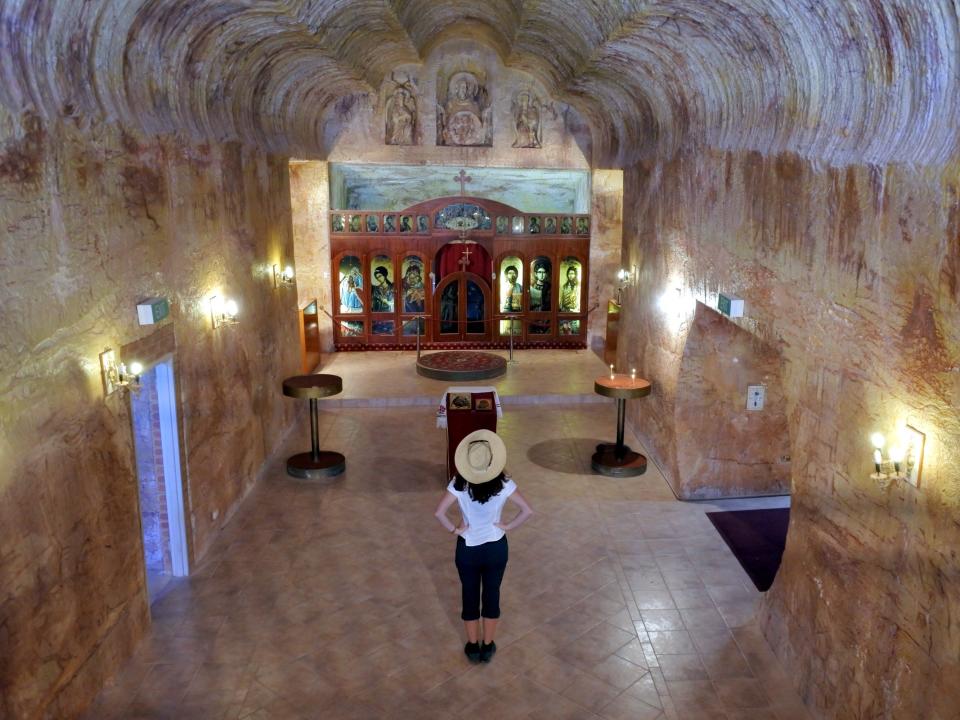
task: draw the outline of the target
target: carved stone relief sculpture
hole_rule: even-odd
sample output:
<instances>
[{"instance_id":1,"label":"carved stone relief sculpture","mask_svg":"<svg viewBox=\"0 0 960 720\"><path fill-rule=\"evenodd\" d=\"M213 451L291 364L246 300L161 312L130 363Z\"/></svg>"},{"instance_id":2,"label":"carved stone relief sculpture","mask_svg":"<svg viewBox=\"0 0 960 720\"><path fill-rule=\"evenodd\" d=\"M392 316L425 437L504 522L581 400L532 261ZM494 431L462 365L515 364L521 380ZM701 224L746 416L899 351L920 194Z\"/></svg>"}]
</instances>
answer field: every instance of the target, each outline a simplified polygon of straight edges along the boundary
<instances>
[{"instance_id":1,"label":"carved stone relief sculpture","mask_svg":"<svg viewBox=\"0 0 960 720\"><path fill-rule=\"evenodd\" d=\"M392 76L389 82L393 85L385 106L385 145L417 145L417 124L418 120L415 81L411 78L401 81Z\"/></svg>"},{"instance_id":2,"label":"carved stone relief sculpture","mask_svg":"<svg viewBox=\"0 0 960 720\"><path fill-rule=\"evenodd\" d=\"M539 98L530 91L522 91L516 95L513 105L513 111L515 138L512 147L517 148L542 148L541 123L541 104Z\"/></svg>"},{"instance_id":3,"label":"carved stone relief sculpture","mask_svg":"<svg viewBox=\"0 0 960 720\"><path fill-rule=\"evenodd\" d=\"M442 77L438 76L437 131L437 144L441 146L492 146L492 114L488 92L483 76L466 70L459 70L451 74L446 83L442 83Z\"/></svg>"}]
</instances>

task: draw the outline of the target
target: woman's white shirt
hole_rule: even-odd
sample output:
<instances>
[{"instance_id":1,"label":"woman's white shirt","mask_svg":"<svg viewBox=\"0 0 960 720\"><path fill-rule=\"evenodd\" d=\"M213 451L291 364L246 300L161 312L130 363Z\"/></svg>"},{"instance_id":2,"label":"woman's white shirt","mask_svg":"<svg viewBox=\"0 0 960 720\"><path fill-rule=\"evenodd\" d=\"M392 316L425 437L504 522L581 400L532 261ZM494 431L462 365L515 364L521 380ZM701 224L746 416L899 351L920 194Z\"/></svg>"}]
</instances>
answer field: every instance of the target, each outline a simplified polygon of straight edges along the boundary
<instances>
[{"instance_id":1,"label":"woman's white shirt","mask_svg":"<svg viewBox=\"0 0 960 720\"><path fill-rule=\"evenodd\" d=\"M489 542L496 542L506 534L503 530L494 525L501 520L501 513L507 499L517 488L516 484L510 478L505 478L503 489L496 495L490 498L482 504L471 499L467 485L462 491L456 490L452 479L447 490L456 497L467 529L462 535L467 546L477 546Z\"/></svg>"}]
</instances>

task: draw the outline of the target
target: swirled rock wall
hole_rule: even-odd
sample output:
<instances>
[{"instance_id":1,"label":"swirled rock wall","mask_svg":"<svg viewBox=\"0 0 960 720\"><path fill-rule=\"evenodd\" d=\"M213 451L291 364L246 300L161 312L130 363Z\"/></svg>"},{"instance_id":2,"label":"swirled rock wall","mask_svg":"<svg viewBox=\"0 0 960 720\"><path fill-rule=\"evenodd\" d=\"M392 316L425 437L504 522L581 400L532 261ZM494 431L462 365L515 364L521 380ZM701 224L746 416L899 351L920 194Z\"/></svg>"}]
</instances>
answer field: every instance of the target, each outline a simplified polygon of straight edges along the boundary
<instances>
[{"instance_id":1,"label":"swirled rock wall","mask_svg":"<svg viewBox=\"0 0 960 720\"><path fill-rule=\"evenodd\" d=\"M793 155L709 152L685 153L670 161L635 167L625 177L625 244L629 262L642 268L638 286L629 292L621 320L621 352L632 355L656 391L631 411L632 419L663 468L675 468L676 445L685 434L697 431L674 412L682 350L693 319L693 299L716 308L717 290L745 298L745 316L732 322L783 354L783 405L767 409L786 414L791 446L793 510L784 561L762 612L766 635L795 678L807 703L820 718L948 719L960 708L960 624L960 524L960 188L957 164L931 168L873 167L824 168ZM892 438L907 421L927 435L919 489L899 480L884 488L873 480L870 435L877 430ZM685 301L669 306L660 301L679 286Z\"/></svg>"},{"instance_id":2,"label":"swirled rock wall","mask_svg":"<svg viewBox=\"0 0 960 720\"><path fill-rule=\"evenodd\" d=\"M376 93L384 78L398 65L422 62L436 45L450 39L479 39L496 50L509 67L531 73L554 99L573 105L592 125L598 167L632 162L694 143L715 148L795 153L835 164L901 162L926 164L945 159L957 145L957 124L945 121L959 112L957 10L952 0L822 0L715 0L624 0L620 2L583 2L579 0L352 0L249 0L234 2L155 0L1 0L0 5L0 102L14 109L32 108L44 117L102 115L143 132L182 132L200 140L238 140L281 154L321 158L328 152L322 116L347 96Z\"/></svg>"},{"instance_id":3,"label":"swirled rock wall","mask_svg":"<svg viewBox=\"0 0 960 720\"><path fill-rule=\"evenodd\" d=\"M128 349L124 361L158 359L157 353L173 351L178 386L189 539L194 559L199 558L257 478L264 460L291 427L298 408L280 394L281 378L299 371L295 291L273 288L271 265L293 255L286 162L237 146L190 146L168 138L146 139L102 124L44 123L34 116L14 117L0 109L0 291L0 680L0 718L73 718L129 655L149 623L140 533L137 480L129 405L122 393L103 397L98 356L105 348ZM213 331L206 299L217 291L238 299L242 323ZM138 326L135 304L156 294L171 300L171 318L158 326Z\"/></svg>"}]
</instances>

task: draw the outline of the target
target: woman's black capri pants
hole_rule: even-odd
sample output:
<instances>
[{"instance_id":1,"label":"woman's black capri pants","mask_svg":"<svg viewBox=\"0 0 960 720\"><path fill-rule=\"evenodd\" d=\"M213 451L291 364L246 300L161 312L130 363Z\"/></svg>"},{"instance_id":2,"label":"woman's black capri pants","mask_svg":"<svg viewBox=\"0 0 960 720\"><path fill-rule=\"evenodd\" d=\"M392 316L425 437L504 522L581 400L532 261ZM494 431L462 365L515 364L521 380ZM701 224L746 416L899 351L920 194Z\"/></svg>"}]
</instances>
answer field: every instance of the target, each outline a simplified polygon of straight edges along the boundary
<instances>
[{"instance_id":1,"label":"woman's black capri pants","mask_svg":"<svg viewBox=\"0 0 960 720\"><path fill-rule=\"evenodd\" d=\"M499 540L472 547L467 546L463 537L458 538L455 560L462 586L462 611L461 618L465 621L478 620L481 616L490 619L500 618L499 596L500 586L505 570L508 558L508 547L506 535Z\"/></svg>"}]
</instances>

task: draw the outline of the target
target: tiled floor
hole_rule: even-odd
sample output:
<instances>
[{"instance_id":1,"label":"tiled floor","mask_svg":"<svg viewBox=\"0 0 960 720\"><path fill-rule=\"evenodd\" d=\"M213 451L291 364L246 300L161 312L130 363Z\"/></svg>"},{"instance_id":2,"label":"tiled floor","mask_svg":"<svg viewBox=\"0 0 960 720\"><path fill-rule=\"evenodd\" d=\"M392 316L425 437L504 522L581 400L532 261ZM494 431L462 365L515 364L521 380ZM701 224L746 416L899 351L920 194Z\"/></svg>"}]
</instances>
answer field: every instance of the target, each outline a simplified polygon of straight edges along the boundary
<instances>
[{"instance_id":1,"label":"tiled floor","mask_svg":"<svg viewBox=\"0 0 960 720\"><path fill-rule=\"evenodd\" d=\"M590 474L592 446L614 434L614 403L508 406L498 427L509 449L509 469L537 514L509 537L511 556L503 586L500 650L489 665L471 666L464 657L453 540L431 516L443 489L443 431L435 428L432 407L329 407L321 416L322 446L346 453L348 472L327 482L309 483L287 478L278 459L191 578L174 583L153 608L154 627L122 674L100 696L87 718L317 719L448 718L663 720L794 720L808 717L752 618L760 596L703 513L714 505L678 503L654 467L640 478L613 480ZM392 382L437 398L444 385L415 377L410 369L394 370ZM279 456L309 447L305 428ZM346 363L331 371L344 375L346 387L359 384ZM783 505L783 499L735 502L739 507ZM551 374L547 360L540 360L538 375ZM564 381L540 376L540 386ZM383 355L381 370L395 360Z\"/></svg>"}]
</instances>

